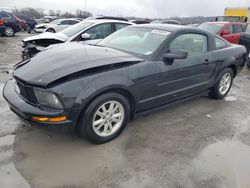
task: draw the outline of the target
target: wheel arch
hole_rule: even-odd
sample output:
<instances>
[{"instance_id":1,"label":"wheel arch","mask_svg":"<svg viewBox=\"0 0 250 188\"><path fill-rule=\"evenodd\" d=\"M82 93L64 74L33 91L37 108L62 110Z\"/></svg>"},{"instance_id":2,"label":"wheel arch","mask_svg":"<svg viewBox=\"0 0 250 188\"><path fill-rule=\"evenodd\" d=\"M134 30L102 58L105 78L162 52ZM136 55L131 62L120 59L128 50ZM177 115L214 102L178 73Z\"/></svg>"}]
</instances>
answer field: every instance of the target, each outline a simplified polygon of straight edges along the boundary
<instances>
[{"instance_id":1,"label":"wheel arch","mask_svg":"<svg viewBox=\"0 0 250 188\"><path fill-rule=\"evenodd\" d=\"M115 86L111 87L108 87L100 90L91 95L84 103L80 109L80 111L77 117L77 119L75 127L81 122L82 114L84 114L86 110L91 103L92 102L97 98L102 95L108 93L117 93L121 95L127 99L130 105L130 115L129 119L131 119L134 117L136 102L136 96L127 88L120 86L113 87Z\"/></svg>"},{"instance_id":2,"label":"wheel arch","mask_svg":"<svg viewBox=\"0 0 250 188\"><path fill-rule=\"evenodd\" d=\"M51 27L50 27L46 29L46 32L48 32L48 30L54 30L52 31L56 32L55 28Z\"/></svg>"},{"instance_id":3,"label":"wheel arch","mask_svg":"<svg viewBox=\"0 0 250 188\"><path fill-rule=\"evenodd\" d=\"M231 68L233 72L234 75L232 76L236 77L237 73L237 66L234 64L229 65L227 68Z\"/></svg>"}]
</instances>

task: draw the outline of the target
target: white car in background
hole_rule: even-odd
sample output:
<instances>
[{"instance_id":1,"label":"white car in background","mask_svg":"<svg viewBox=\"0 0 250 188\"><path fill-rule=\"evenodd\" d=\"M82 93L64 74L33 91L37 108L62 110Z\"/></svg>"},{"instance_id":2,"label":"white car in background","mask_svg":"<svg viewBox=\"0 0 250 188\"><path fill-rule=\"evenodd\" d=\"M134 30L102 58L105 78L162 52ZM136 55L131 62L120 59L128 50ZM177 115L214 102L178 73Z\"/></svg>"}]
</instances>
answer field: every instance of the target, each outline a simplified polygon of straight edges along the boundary
<instances>
[{"instance_id":1,"label":"white car in background","mask_svg":"<svg viewBox=\"0 0 250 188\"><path fill-rule=\"evenodd\" d=\"M45 23L39 24L35 26L34 31L37 33L49 32L54 33L58 32L68 27L78 23L80 22L80 20L71 18L72 19L57 19L49 23Z\"/></svg>"},{"instance_id":2,"label":"white car in background","mask_svg":"<svg viewBox=\"0 0 250 188\"><path fill-rule=\"evenodd\" d=\"M28 59L32 57L36 54L43 50L48 49L48 46L59 44L61 43L83 41L89 44L95 44L102 39L108 36L112 33L118 30L130 25L134 25L133 23L125 21L113 20L103 19L98 20L86 20L74 25L67 28L57 33L50 33L48 32L33 36L23 39L23 43L22 58L23 60Z\"/></svg>"}]
</instances>

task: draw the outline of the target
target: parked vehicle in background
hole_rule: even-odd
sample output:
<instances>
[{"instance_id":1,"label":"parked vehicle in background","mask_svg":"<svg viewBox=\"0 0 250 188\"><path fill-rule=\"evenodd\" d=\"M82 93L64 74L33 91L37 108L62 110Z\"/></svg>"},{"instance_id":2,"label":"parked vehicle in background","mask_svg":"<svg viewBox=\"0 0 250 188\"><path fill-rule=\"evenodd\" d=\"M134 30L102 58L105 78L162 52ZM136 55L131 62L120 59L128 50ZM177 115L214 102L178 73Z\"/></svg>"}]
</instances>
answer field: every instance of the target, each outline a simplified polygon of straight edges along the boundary
<instances>
[{"instance_id":1,"label":"parked vehicle in background","mask_svg":"<svg viewBox=\"0 0 250 188\"><path fill-rule=\"evenodd\" d=\"M54 44L64 43L65 42L84 41L88 40L89 42L96 43L97 41L106 37L112 33L120 29L129 25L132 25L132 23L123 21L115 20L104 20L100 19L102 20L91 20L83 21L79 23L69 27L57 33L45 33L27 38L23 40L23 46L22 57L23 59L27 59L32 57L37 53L41 51L47 47ZM84 34L86 35L81 35Z\"/></svg>"},{"instance_id":2,"label":"parked vehicle in background","mask_svg":"<svg viewBox=\"0 0 250 188\"><path fill-rule=\"evenodd\" d=\"M27 25L26 30L30 33L34 28L37 23L35 19L36 18L34 18L31 16L24 14L16 14L17 17L22 20L25 20Z\"/></svg>"},{"instance_id":3,"label":"parked vehicle in background","mask_svg":"<svg viewBox=\"0 0 250 188\"><path fill-rule=\"evenodd\" d=\"M22 30L19 24L19 19L12 13L11 13L4 11L0 11L0 16L3 20L4 22L5 30L4 34L9 37L14 36L14 34L21 31Z\"/></svg>"},{"instance_id":4,"label":"parked vehicle in background","mask_svg":"<svg viewBox=\"0 0 250 188\"><path fill-rule=\"evenodd\" d=\"M5 28L3 19L0 17L0 35L4 35L5 32Z\"/></svg>"},{"instance_id":5,"label":"parked vehicle in background","mask_svg":"<svg viewBox=\"0 0 250 188\"><path fill-rule=\"evenodd\" d=\"M195 28L199 26L201 24L199 23L193 23L195 24L191 24L185 25L189 27L194 27Z\"/></svg>"},{"instance_id":6,"label":"parked vehicle in background","mask_svg":"<svg viewBox=\"0 0 250 188\"><path fill-rule=\"evenodd\" d=\"M13 112L30 124L48 125L65 125L70 126L91 141L100 144L110 141L118 136L124 129L128 121L135 116L179 102L209 93L212 98L223 99L229 92L234 79L244 66L246 51L245 47L238 45L233 45L218 36L202 30L182 26L162 24L146 24L128 27L114 33L95 45L87 45L80 43L61 44L51 49L42 52L29 60L21 62L14 67L13 77L4 86L3 95Z\"/></svg>"},{"instance_id":7,"label":"parked vehicle in background","mask_svg":"<svg viewBox=\"0 0 250 188\"><path fill-rule=\"evenodd\" d=\"M222 37L231 43L238 44L239 44L241 34L242 34L244 30L246 25L245 23L235 22L207 22L198 26L198 28L211 32L218 35Z\"/></svg>"},{"instance_id":8,"label":"parked vehicle in background","mask_svg":"<svg viewBox=\"0 0 250 188\"><path fill-rule=\"evenodd\" d=\"M103 19L107 20L108 19L113 20L128 21L128 19L121 17L106 16L97 16L93 17L89 17L85 19L86 21L89 20L98 20Z\"/></svg>"},{"instance_id":9,"label":"parked vehicle in background","mask_svg":"<svg viewBox=\"0 0 250 188\"><path fill-rule=\"evenodd\" d=\"M18 22L22 30L26 31L27 27L26 21L21 19L17 17Z\"/></svg>"},{"instance_id":10,"label":"parked vehicle in background","mask_svg":"<svg viewBox=\"0 0 250 188\"><path fill-rule=\"evenodd\" d=\"M223 21L236 22L247 22L250 18L250 8L248 7L227 7L229 8L225 8L224 16L219 17L218 16L217 21L221 21L225 22Z\"/></svg>"},{"instance_id":11,"label":"parked vehicle in background","mask_svg":"<svg viewBox=\"0 0 250 188\"><path fill-rule=\"evenodd\" d=\"M241 34L240 40L240 44L246 47L247 51L247 59L246 64L249 69L250 67L250 23L248 23L245 29L244 33Z\"/></svg>"},{"instance_id":12,"label":"parked vehicle in background","mask_svg":"<svg viewBox=\"0 0 250 188\"><path fill-rule=\"evenodd\" d=\"M168 24L181 25L181 22L180 22L176 20L156 20L150 23L155 23L153 24L157 23L164 24Z\"/></svg>"},{"instance_id":13,"label":"parked vehicle in background","mask_svg":"<svg viewBox=\"0 0 250 188\"><path fill-rule=\"evenodd\" d=\"M38 25L39 24L46 23L50 23L50 22L55 20L60 18L56 16L45 16L39 19L36 19Z\"/></svg>"},{"instance_id":14,"label":"parked vehicle in background","mask_svg":"<svg viewBox=\"0 0 250 188\"><path fill-rule=\"evenodd\" d=\"M144 20L131 20L129 21L135 24L148 24L152 21Z\"/></svg>"},{"instance_id":15,"label":"parked vehicle in background","mask_svg":"<svg viewBox=\"0 0 250 188\"><path fill-rule=\"evenodd\" d=\"M58 32L68 27L78 23L81 22L77 19L57 19L49 23L47 23L39 24L35 26L34 31L37 33L49 32L54 33Z\"/></svg>"}]
</instances>

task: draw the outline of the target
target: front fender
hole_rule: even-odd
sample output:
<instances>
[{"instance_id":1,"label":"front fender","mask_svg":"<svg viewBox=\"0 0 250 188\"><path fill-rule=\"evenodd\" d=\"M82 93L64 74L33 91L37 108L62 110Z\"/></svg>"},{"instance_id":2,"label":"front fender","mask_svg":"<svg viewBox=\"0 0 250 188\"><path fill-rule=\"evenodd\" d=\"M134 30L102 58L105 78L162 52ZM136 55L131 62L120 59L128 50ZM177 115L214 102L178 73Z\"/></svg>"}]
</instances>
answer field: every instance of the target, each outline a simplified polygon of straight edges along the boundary
<instances>
[{"instance_id":1,"label":"front fender","mask_svg":"<svg viewBox=\"0 0 250 188\"><path fill-rule=\"evenodd\" d=\"M75 101L75 104L80 104L82 109L91 99L92 99L99 94L111 89L120 89L124 90L128 92L133 96L135 101L137 101L137 97L138 98L135 91L131 90L131 86L135 83L133 81L125 77L114 75L111 76L112 73L109 73L111 74L107 74L104 78L103 76L102 79L98 78L98 77L92 80L86 86L82 87L80 94L78 96Z\"/></svg>"}]
</instances>

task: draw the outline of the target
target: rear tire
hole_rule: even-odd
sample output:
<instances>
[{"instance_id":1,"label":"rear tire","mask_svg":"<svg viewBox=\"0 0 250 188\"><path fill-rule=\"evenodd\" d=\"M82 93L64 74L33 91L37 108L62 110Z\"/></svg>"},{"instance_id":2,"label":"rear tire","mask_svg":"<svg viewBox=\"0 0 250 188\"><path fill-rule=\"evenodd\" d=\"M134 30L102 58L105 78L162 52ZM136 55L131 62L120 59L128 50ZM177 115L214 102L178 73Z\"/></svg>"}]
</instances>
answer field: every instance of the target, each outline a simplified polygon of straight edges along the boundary
<instances>
[{"instance_id":1,"label":"rear tire","mask_svg":"<svg viewBox=\"0 0 250 188\"><path fill-rule=\"evenodd\" d=\"M15 33L13 28L11 26L7 26L5 29L5 36L9 37L13 37Z\"/></svg>"},{"instance_id":2,"label":"rear tire","mask_svg":"<svg viewBox=\"0 0 250 188\"><path fill-rule=\"evenodd\" d=\"M127 99L123 96L117 93L108 93L102 95L98 97L90 104L82 115L80 125L77 129L80 134L84 136L90 141L96 144L100 144L108 142L116 138L122 132L126 125L130 115L130 105Z\"/></svg>"},{"instance_id":3,"label":"rear tire","mask_svg":"<svg viewBox=\"0 0 250 188\"><path fill-rule=\"evenodd\" d=\"M221 72L220 77L218 81L212 88L211 93L210 91L209 96L215 99L222 99L227 95L231 88L233 81L234 76L233 71L231 68L226 68Z\"/></svg>"},{"instance_id":4,"label":"rear tire","mask_svg":"<svg viewBox=\"0 0 250 188\"><path fill-rule=\"evenodd\" d=\"M250 67L250 58L247 58L246 63L246 65L249 69Z\"/></svg>"}]
</instances>

